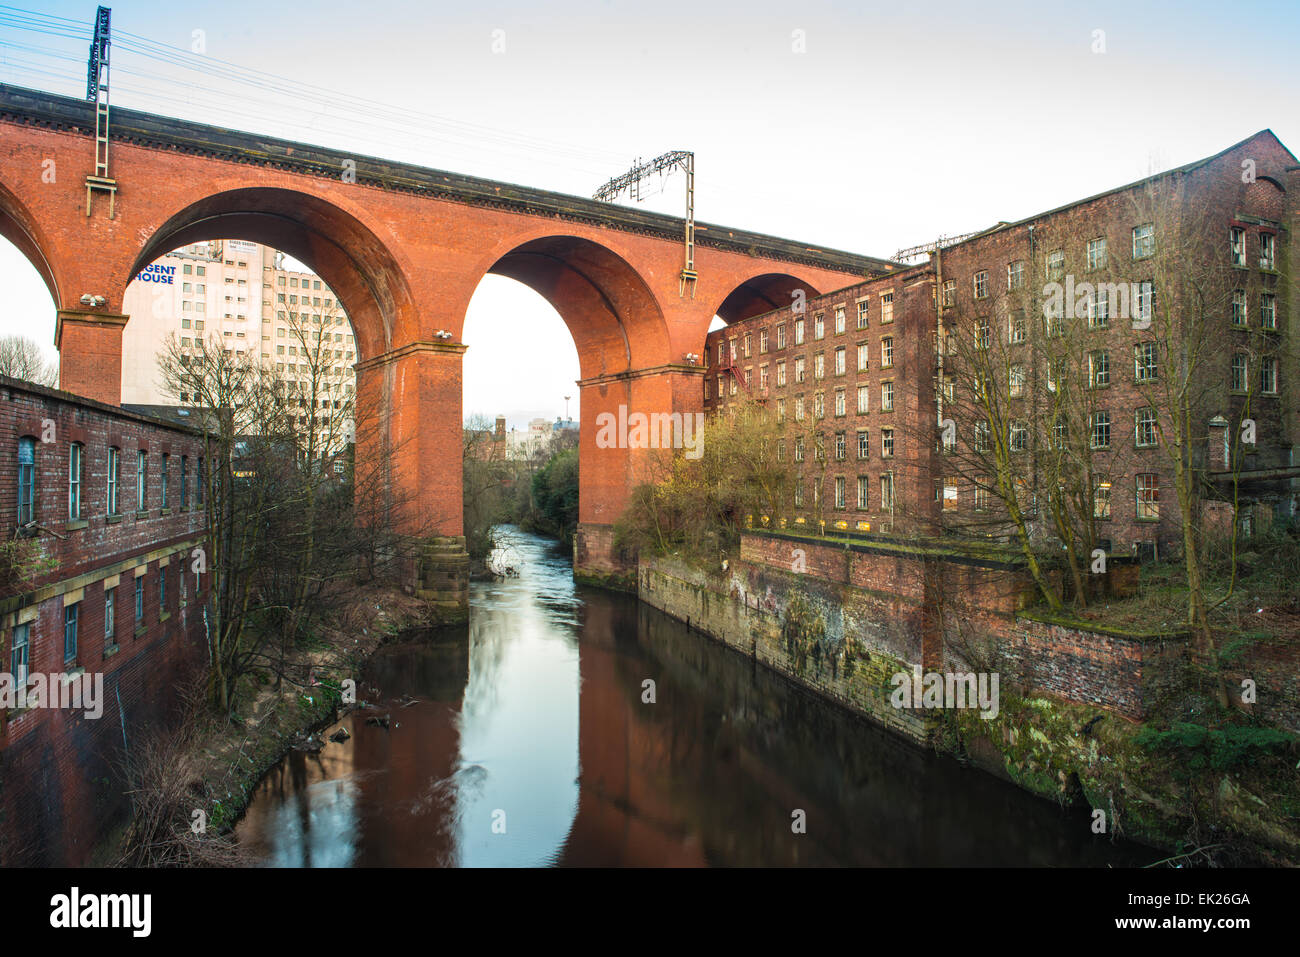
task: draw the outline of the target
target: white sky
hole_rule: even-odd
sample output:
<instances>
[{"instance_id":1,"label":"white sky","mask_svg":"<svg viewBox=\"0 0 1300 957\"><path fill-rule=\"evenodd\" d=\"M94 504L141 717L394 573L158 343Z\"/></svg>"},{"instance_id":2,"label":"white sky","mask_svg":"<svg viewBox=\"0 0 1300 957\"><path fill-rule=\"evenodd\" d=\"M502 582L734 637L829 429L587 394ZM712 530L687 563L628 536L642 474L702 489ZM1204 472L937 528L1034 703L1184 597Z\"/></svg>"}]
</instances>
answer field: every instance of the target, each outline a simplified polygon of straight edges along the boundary
<instances>
[{"instance_id":1,"label":"white sky","mask_svg":"<svg viewBox=\"0 0 1300 957\"><path fill-rule=\"evenodd\" d=\"M146 59L122 41L113 48L115 104L581 195L642 159L676 148L696 151L698 218L877 256L933 238L1024 216L1213 153L1268 126L1293 150L1300 149L1300 71L1292 65L1300 34L1300 3L1087 3L869 4L856 0L748 4L591 2L428 4L341 0L276 4L239 0L203 7L120 1L112 3L114 35L134 34L179 48L203 69L186 71ZM471 305L466 327L465 414L508 415L511 426L564 413L564 395L576 395L577 357L561 320L539 296L509 280L487 277ZM83 95L86 39L51 37L16 29L0 20L0 82ZM33 335L52 351L53 305L31 266L0 239L0 332ZM373 103L350 111L336 99L248 87L222 77L214 58ZM87 32L96 4L55 0L40 8ZM683 205L680 180L645 206L677 215ZM1095 29L1105 31L1105 53L1092 53ZM187 52L201 37L208 60ZM794 52L795 30L803 31L805 53Z\"/></svg>"}]
</instances>

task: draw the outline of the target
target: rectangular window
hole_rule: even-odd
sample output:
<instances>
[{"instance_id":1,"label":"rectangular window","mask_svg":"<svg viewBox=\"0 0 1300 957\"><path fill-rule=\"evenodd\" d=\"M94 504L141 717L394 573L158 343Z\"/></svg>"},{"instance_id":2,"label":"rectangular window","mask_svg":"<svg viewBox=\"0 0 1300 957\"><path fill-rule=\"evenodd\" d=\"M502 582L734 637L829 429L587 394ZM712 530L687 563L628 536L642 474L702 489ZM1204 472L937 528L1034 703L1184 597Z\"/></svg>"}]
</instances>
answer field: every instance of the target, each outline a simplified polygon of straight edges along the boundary
<instances>
[{"instance_id":1,"label":"rectangular window","mask_svg":"<svg viewBox=\"0 0 1300 957\"><path fill-rule=\"evenodd\" d=\"M1139 283L1136 300L1133 304L1133 309L1136 319L1146 323L1152 321L1154 310L1154 281L1146 280Z\"/></svg>"},{"instance_id":2,"label":"rectangular window","mask_svg":"<svg viewBox=\"0 0 1300 957\"><path fill-rule=\"evenodd\" d=\"M743 354L746 359L751 357L752 333L745 333L743 337ZM319 335L317 332L317 338Z\"/></svg>"},{"instance_id":3,"label":"rectangular window","mask_svg":"<svg viewBox=\"0 0 1300 957\"><path fill-rule=\"evenodd\" d=\"M990 497L990 493L988 489L977 485L974 490L974 509L977 511L987 511L989 507Z\"/></svg>"},{"instance_id":4,"label":"rectangular window","mask_svg":"<svg viewBox=\"0 0 1300 957\"><path fill-rule=\"evenodd\" d=\"M1277 326L1276 321L1276 298L1274 294L1265 293L1260 296L1261 325L1263 329L1276 330Z\"/></svg>"},{"instance_id":5,"label":"rectangular window","mask_svg":"<svg viewBox=\"0 0 1300 957\"><path fill-rule=\"evenodd\" d=\"M111 646L115 644L115 596L116 588L105 590L104 630L105 646Z\"/></svg>"},{"instance_id":6,"label":"rectangular window","mask_svg":"<svg viewBox=\"0 0 1300 957\"><path fill-rule=\"evenodd\" d=\"M1138 520L1159 520L1159 492L1158 475L1154 473L1138 473L1136 477L1136 504Z\"/></svg>"},{"instance_id":7,"label":"rectangular window","mask_svg":"<svg viewBox=\"0 0 1300 957\"><path fill-rule=\"evenodd\" d=\"M795 382L800 383L804 382L806 378L805 368L806 362L804 357L797 357L795 361Z\"/></svg>"},{"instance_id":8,"label":"rectangular window","mask_svg":"<svg viewBox=\"0 0 1300 957\"><path fill-rule=\"evenodd\" d=\"M824 378L825 372L824 353L818 353L814 358L814 376L816 380L820 380Z\"/></svg>"},{"instance_id":9,"label":"rectangular window","mask_svg":"<svg viewBox=\"0 0 1300 957\"><path fill-rule=\"evenodd\" d=\"M765 329L760 331L760 335L759 344L760 354L766 354L769 350L769 338L768 331Z\"/></svg>"},{"instance_id":10,"label":"rectangular window","mask_svg":"<svg viewBox=\"0 0 1300 957\"><path fill-rule=\"evenodd\" d=\"M846 373L846 352L845 347L837 347L834 354L834 375L841 376Z\"/></svg>"},{"instance_id":11,"label":"rectangular window","mask_svg":"<svg viewBox=\"0 0 1300 957\"><path fill-rule=\"evenodd\" d=\"M941 494L937 498L941 497L943 509L952 509L958 507L958 484L956 478L945 478L941 484L941 488L936 490Z\"/></svg>"},{"instance_id":12,"label":"rectangular window","mask_svg":"<svg viewBox=\"0 0 1300 957\"><path fill-rule=\"evenodd\" d=\"M843 432L836 432L835 437L834 453L836 461L843 461L846 457L846 434Z\"/></svg>"},{"instance_id":13,"label":"rectangular window","mask_svg":"<svg viewBox=\"0 0 1300 957\"><path fill-rule=\"evenodd\" d=\"M797 396L795 402L795 421L803 421L805 416L805 411L804 396Z\"/></svg>"},{"instance_id":14,"label":"rectangular window","mask_svg":"<svg viewBox=\"0 0 1300 957\"><path fill-rule=\"evenodd\" d=\"M825 329L824 314L819 313L814 316L814 334L815 340L820 340L824 338L825 334Z\"/></svg>"},{"instance_id":15,"label":"rectangular window","mask_svg":"<svg viewBox=\"0 0 1300 957\"><path fill-rule=\"evenodd\" d=\"M144 619L144 576L137 576L134 581L135 616L135 620L138 625L142 623Z\"/></svg>"},{"instance_id":16,"label":"rectangular window","mask_svg":"<svg viewBox=\"0 0 1300 957\"><path fill-rule=\"evenodd\" d=\"M15 626L12 640L10 670L15 689L26 689L29 671L30 657L30 624L24 623Z\"/></svg>"},{"instance_id":17,"label":"rectangular window","mask_svg":"<svg viewBox=\"0 0 1300 957\"><path fill-rule=\"evenodd\" d=\"M846 415L846 399L845 390L841 388L836 390L835 395L835 414L837 417Z\"/></svg>"},{"instance_id":18,"label":"rectangular window","mask_svg":"<svg viewBox=\"0 0 1300 957\"><path fill-rule=\"evenodd\" d=\"M988 275L987 271L977 271L973 277L973 292L974 298L978 300L986 298L988 294Z\"/></svg>"},{"instance_id":19,"label":"rectangular window","mask_svg":"<svg viewBox=\"0 0 1300 957\"><path fill-rule=\"evenodd\" d=\"M107 499L108 515L119 515L118 502L118 490L120 475L120 449L111 446L108 451L107 484Z\"/></svg>"},{"instance_id":20,"label":"rectangular window","mask_svg":"<svg viewBox=\"0 0 1300 957\"><path fill-rule=\"evenodd\" d=\"M805 455L805 448L803 435L795 438L794 455L794 461L799 462L804 461Z\"/></svg>"},{"instance_id":21,"label":"rectangular window","mask_svg":"<svg viewBox=\"0 0 1300 957\"><path fill-rule=\"evenodd\" d=\"M835 481L835 507L843 510L846 506L846 499L845 495L846 481L843 476L836 476Z\"/></svg>"},{"instance_id":22,"label":"rectangular window","mask_svg":"<svg viewBox=\"0 0 1300 957\"><path fill-rule=\"evenodd\" d=\"M1046 278L1050 281L1058 281L1064 277L1065 265L1064 250L1054 250L1048 254L1046 261Z\"/></svg>"},{"instance_id":23,"label":"rectangular window","mask_svg":"<svg viewBox=\"0 0 1300 957\"><path fill-rule=\"evenodd\" d=\"M1087 297L1089 327L1095 329L1107 327L1109 316L1109 290L1104 283L1099 283L1094 293Z\"/></svg>"},{"instance_id":24,"label":"rectangular window","mask_svg":"<svg viewBox=\"0 0 1300 957\"><path fill-rule=\"evenodd\" d=\"M81 493L83 473L83 446L79 443L75 442L70 445L68 484L68 520L73 521L81 518Z\"/></svg>"},{"instance_id":25,"label":"rectangular window","mask_svg":"<svg viewBox=\"0 0 1300 957\"><path fill-rule=\"evenodd\" d=\"M1273 270L1275 263L1275 236L1270 233L1260 233L1260 260L1259 265L1261 269Z\"/></svg>"},{"instance_id":26,"label":"rectangular window","mask_svg":"<svg viewBox=\"0 0 1300 957\"><path fill-rule=\"evenodd\" d=\"M857 414L867 414L869 411L869 386L860 384L857 388Z\"/></svg>"},{"instance_id":27,"label":"rectangular window","mask_svg":"<svg viewBox=\"0 0 1300 957\"><path fill-rule=\"evenodd\" d=\"M1138 409L1135 415L1135 438L1137 447L1151 447L1157 444L1157 429L1156 414L1153 408Z\"/></svg>"},{"instance_id":28,"label":"rectangular window","mask_svg":"<svg viewBox=\"0 0 1300 957\"><path fill-rule=\"evenodd\" d=\"M1278 394L1278 359L1272 356L1261 359L1261 392L1268 395Z\"/></svg>"},{"instance_id":29,"label":"rectangular window","mask_svg":"<svg viewBox=\"0 0 1300 957\"><path fill-rule=\"evenodd\" d=\"M1232 324L1238 326L1243 326L1247 325L1247 295L1245 290L1234 290L1232 296L1231 319Z\"/></svg>"},{"instance_id":30,"label":"rectangular window","mask_svg":"<svg viewBox=\"0 0 1300 957\"><path fill-rule=\"evenodd\" d=\"M1019 310L1012 313L1009 318L1009 341L1013 344L1021 344L1026 342L1027 338L1027 322L1024 310Z\"/></svg>"},{"instance_id":31,"label":"rectangular window","mask_svg":"<svg viewBox=\"0 0 1300 957\"><path fill-rule=\"evenodd\" d=\"M880 295L881 309L880 323L884 324L893 322L893 314L894 294L891 292Z\"/></svg>"},{"instance_id":32,"label":"rectangular window","mask_svg":"<svg viewBox=\"0 0 1300 957\"><path fill-rule=\"evenodd\" d=\"M787 385L786 370L786 364L785 360L779 360L776 364L776 385L780 387Z\"/></svg>"},{"instance_id":33,"label":"rectangular window","mask_svg":"<svg viewBox=\"0 0 1300 957\"><path fill-rule=\"evenodd\" d=\"M893 364L893 337L883 337L881 340L881 368L892 368Z\"/></svg>"},{"instance_id":34,"label":"rectangular window","mask_svg":"<svg viewBox=\"0 0 1300 957\"><path fill-rule=\"evenodd\" d=\"M776 327L776 349L782 349L786 347L786 340L785 327L784 323L778 323Z\"/></svg>"},{"instance_id":35,"label":"rectangular window","mask_svg":"<svg viewBox=\"0 0 1300 957\"><path fill-rule=\"evenodd\" d=\"M1009 393L1011 397L1019 397L1023 395L1025 383L1025 367L1020 364L1015 364L1010 367L1009 374Z\"/></svg>"},{"instance_id":36,"label":"rectangular window","mask_svg":"<svg viewBox=\"0 0 1300 957\"><path fill-rule=\"evenodd\" d=\"M893 381L886 381L881 384L881 408L883 412L892 412L894 409L894 385Z\"/></svg>"},{"instance_id":37,"label":"rectangular window","mask_svg":"<svg viewBox=\"0 0 1300 957\"><path fill-rule=\"evenodd\" d=\"M1102 237L1088 241L1086 250L1087 256L1087 270L1094 271L1104 268L1107 262L1106 239Z\"/></svg>"},{"instance_id":38,"label":"rectangular window","mask_svg":"<svg viewBox=\"0 0 1300 957\"><path fill-rule=\"evenodd\" d=\"M857 371L862 372L868 370L869 352L869 345L865 343L857 345Z\"/></svg>"},{"instance_id":39,"label":"rectangular window","mask_svg":"<svg viewBox=\"0 0 1300 957\"><path fill-rule=\"evenodd\" d=\"M1149 257L1155 253L1154 224L1148 223L1132 228L1132 258L1136 260Z\"/></svg>"},{"instance_id":40,"label":"rectangular window","mask_svg":"<svg viewBox=\"0 0 1300 957\"><path fill-rule=\"evenodd\" d=\"M1104 449L1110 446L1110 417L1108 411L1098 411L1090 414L1090 445L1092 449Z\"/></svg>"},{"instance_id":41,"label":"rectangular window","mask_svg":"<svg viewBox=\"0 0 1300 957\"><path fill-rule=\"evenodd\" d=\"M146 510L147 498L147 451L142 449L137 451L137 510L142 511Z\"/></svg>"},{"instance_id":42,"label":"rectangular window","mask_svg":"<svg viewBox=\"0 0 1300 957\"><path fill-rule=\"evenodd\" d=\"M1094 518L1102 520L1109 520L1111 516L1111 483L1107 476L1096 476L1094 480L1093 493L1093 502Z\"/></svg>"},{"instance_id":43,"label":"rectangular window","mask_svg":"<svg viewBox=\"0 0 1300 957\"><path fill-rule=\"evenodd\" d=\"M864 430L857 432L857 459L862 460L869 458L869 433Z\"/></svg>"},{"instance_id":44,"label":"rectangular window","mask_svg":"<svg viewBox=\"0 0 1300 957\"><path fill-rule=\"evenodd\" d=\"M1089 353L1088 361L1089 365L1089 382L1091 388L1103 388L1109 386L1109 361L1108 352L1104 350L1094 350Z\"/></svg>"},{"instance_id":45,"label":"rectangular window","mask_svg":"<svg viewBox=\"0 0 1300 957\"><path fill-rule=\"evenodd\" d=\"M160 488L161 508L168 509L169 503L168 493L169 489L169 454L163 453L161 457Z\"/></svg>"},{"instance_id":46,"label":"rectangular window","mask_svg":"<svg viewBox=\"0 0 1300 957\"><path fill-rule=\"evenodd\" d=\"M955 298L956 280L945 280L942 285L941 301L942 307L949 308L955 306Z\"/></svg>"},{"instance_id":47,"label":"rectangular window","mask_svg":"<svg viewBox=\"0 0 1300 957\"><path fill-rule=\"evenodd\" d=\"M1023 288L1024 282L1024 261L1016 261L1008 264L1007 269L1007 286L1009 291L1015 291Z\"/></svg>"},{"instance_id":48,"label":"rectangular window","mask_svg":"<svg viewBox=\"0 0 1300 957\"><path fill-rule=\"evenodd\" d=\"M846 323L844 306L836 306L834 312L834 327L835 334L844 334Z\"/></svg>"},{"instance_id":49,"label":"rectangular window","mask_svg":"<svg viewBox=\"0 0 1300 957\"><path fill-rule=\"evenodd\" d=\"M991 432L989 423L985 419L975 423L974 428L973 449L977 452L988 452L990 447Z\"/></svg>"},{"instance_id":50,"label":"rectangular window","mask_svg":"<svg viewBox=\"0 0 1300 957\"><path fill-rule=\"evenodd\" d=\"M892 511L894 504L894 485L892 473L886 473L880 476L881 500L880 506L883 511Z\"/></svg>"},{"instance_id":51,"label":"rectangular window","mask_svg":"<svg viewBox=\"0 0 1300 957\"><path fill-rule=\"evenodd\" d=\"M981 316L975 318L974 337L975 348L981 350L986 350L990 348L991 340L991 330L990 321L987 316Z\"/></svg>"},{"instance_id":52,"label":"rectangular window","mask_svg":"<svg viewBox=\"0 0 1300 957\"><path fill-rule=\"evenodd\" d=\"M78 631L78 623L80 602L65 606L64 661L67 664L75 661L77 657Z\"/></svg>"},{"instance_id":53,"label":"rectangular window","mask_svg":"<svg viewBox=\"0 0 1300 957\"><path fill-rule=\"evenodd\" d=\"M158 579L159 609L159 615L160 621L166 613L166 574L165 567L160 567Z\"/></svg>"},{"instance_id":54,"label":"rectangular window","mask_svg":"<svg viewBox=\"0 0 1300 957\"><path fill-rule=\"evenodd\" d=\"M857 330L866 329L868 325L868 308L869 300L865 298L857 302Z\"/></svg>"},{"instance_id":55,"label":"rectangular window","mask_svg":"<svg viewBox=\"0 0 1300 957\"><path fill-rule=\"evenodd\" d=\"M181 461L181 485L180 490L181 498L180 505L181 509L188 509L188 457L182 454Z\"/></svg>"},{"instance_id":56,"label":"rectangular window","mask_svg":"<svg viewBox=\"0 0 1300 957\"><path fill-rule=\"evenodd\" d=\"M35 445L35 440L30 437L21 437L18 444L17 469L17 502L18 522L19 526L28 525L34 521Z\"/></svg>"},{"instance_id":57,"label":"rectangular window","mask_svg":"<svg viewBox=\"0 0 1300 957\"><path fill-rule=\"evenodd\" d=\"M893 458L895 446L894 439L894 430L891 428L883 428L881 432L882 449L881 454L883 458Z\"/></svg>"},{"instance_id":58,"label":"rectangular window","mask_svg":"<svg viewBox=\"0 0 1300 957\"><path fill-rule=\"evenodd\" d=\"M1233 355L1231 372L1232 376L1231 383L1231 389L1235 392L1246 392L1248 388L1248 359L1245 353L1238 352Z\"/></svg>"},{"instance_id":59,"label":"rectangular window","mask_svg":"<svg viewBox=\"0 0 1300 957\"><path fill-rule=\"evenodd\" d=\"M1017 422L1012 422L1009 429L1010 450L1013 452L1023 452L1027 450L1028 446L1028 429L1023 423Z\"/></svg>"},{"instance_id":60,"label":"rectangular window","mask_svg":"<svg viewBox=\"0 0 1300 957\"><path fill-rule=\"evenodd\" d=\"M1135 361L1135 380L1141 382L1156 380L1158 374L1156 342L1143 342L1134 345Z\"/></svg>"},{"instance_id":61,"label":"rectangular window","mask_svg":"<svg viewBox=\"0 0 1300 957\"><path fill-rule=\"evenodd\" d=\"M814 418L820 419L825 417L825 411L824 392L819 391L814 394Z\"/></svg>"},{"instance_id":62,"label":"rectangular window","mask_svg":"<svg viewBox=\"0 0 1300 957\"><path fill-rule=\"evenodd\" d=\"M869 505L869 480L867 476L857 476L857 508L865 510Z\"/></svg>"},{"instance_id":63,"label":"rectangular window","mask_svg":"<svg viewBox=\"0 0 1300 957\"><path fill-rule=\"evenodd\" d=\"M1246 234L1244 229L1233 226L1230 230L1230 244L1231 260L1233 265L1246 266Z\"/></svg>"}]
</instances>

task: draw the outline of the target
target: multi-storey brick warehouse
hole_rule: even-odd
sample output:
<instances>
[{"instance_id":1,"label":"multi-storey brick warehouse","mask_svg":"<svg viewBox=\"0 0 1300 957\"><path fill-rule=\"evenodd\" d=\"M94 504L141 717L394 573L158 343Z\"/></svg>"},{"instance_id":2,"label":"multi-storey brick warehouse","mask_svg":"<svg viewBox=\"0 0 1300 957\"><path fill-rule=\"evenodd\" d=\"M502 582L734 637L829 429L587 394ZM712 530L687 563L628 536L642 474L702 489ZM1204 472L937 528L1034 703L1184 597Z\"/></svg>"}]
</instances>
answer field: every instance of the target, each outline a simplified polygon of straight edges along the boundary
<instances>
[{"instance_id":1,"label":"multi-storey brick warehouse","mask_svg":"<svg viewBox=\"0 0 1300 957\"><path fill-rule=\"evenodd\" d=\"M932 517L928 480L933 465L929 437L918 434L917 423L934 421L934 396L930 385L933 272L924 267L904 270L823 296L795 299L788 307L736 323L709 335L704 396L706 411L722 408L737 397L753 397L765 402L789 428L777 454L799 473L788 521L792 527L825 521L832 528L874 531L916 530Z\"/></svg>"},{"instance_id":2,"label":"multi-storey brick warehouse","mask_svg":"<svg viewBox=\"0 0 1300 957\"><path fill-rule=\"evenodd\" d=\"M718 408L746 393L762 400L797 433L801 413L826 447L826 462L804 472L792 509L793 523L876 531L905 514L914 531L937 525L949 534L1006 537L1011 527L1010 502L1035 536L1052 535L1057 503L1075 495L1079 513L1094 522L1097 543L1118 552L1176 553L1181 547L1174 457L1185 454L1199 499L1231 499L1230 482L1237 478L1243 532L1296 512L1297 467L1293 455L1300 423L1295 386L1300 348L1294 335L1296 195L1300 193L1300 164L1267 130L1203 161L1048 212L925 249L928 261L848 288L742 322L710 333L705 407ZM882 491L892 480L896 491L892 517ZM1087 487L1066 489L1066 459L1073 478Z\"/></svg>"},{"instance_id":3,"label":"multi-storey brick warehouse","mask_svg":"<svg viewBox=\"0 0 1300 957\"><path fill-rule=\"evenodd\" d=\"M201 606L208 579L195 559L204 546L206 523L201 460L205 439L196 431L12 379L0 378L0 533L9 544L0 558L0 662L0 863L82 864L104 830L127 807L122 787L123 750L160 724L175 704L177 687L203 659L204 633ZM78 707L68 707L70 686Z\"/></svg>"}]
</instances>

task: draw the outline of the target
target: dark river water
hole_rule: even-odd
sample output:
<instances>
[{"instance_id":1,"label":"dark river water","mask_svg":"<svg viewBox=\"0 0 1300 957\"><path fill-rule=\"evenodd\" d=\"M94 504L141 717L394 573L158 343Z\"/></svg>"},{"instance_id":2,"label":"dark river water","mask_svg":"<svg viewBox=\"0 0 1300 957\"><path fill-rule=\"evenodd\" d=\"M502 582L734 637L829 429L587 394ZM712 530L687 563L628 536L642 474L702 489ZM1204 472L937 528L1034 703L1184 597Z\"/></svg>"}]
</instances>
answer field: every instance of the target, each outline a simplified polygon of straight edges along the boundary
<instances>
[{"instance_id":1,"label":"dark river water","mask_svg":"<svg viewBox=\"0 0 1300 957\"><path fill-rule=\"evenodd\" d=\"M1159 853L1092 835L1086 810L1063 810L983 773L921 749L798 689L757 664L630 597L573 585L568 558L547 541L508 528L510 562L520 577L473 585L469 626L423 634L379 651L358 684L359 696L391 716L388 729L366 723L362 711L343 718L351 740L327 744L319 754L290 753L261 783L236 834L247 850L269 866L896 865L1131 866L1155 860ZM644 701L646 681L654 681L654 703Z\"/></svg>"}]
</instances>

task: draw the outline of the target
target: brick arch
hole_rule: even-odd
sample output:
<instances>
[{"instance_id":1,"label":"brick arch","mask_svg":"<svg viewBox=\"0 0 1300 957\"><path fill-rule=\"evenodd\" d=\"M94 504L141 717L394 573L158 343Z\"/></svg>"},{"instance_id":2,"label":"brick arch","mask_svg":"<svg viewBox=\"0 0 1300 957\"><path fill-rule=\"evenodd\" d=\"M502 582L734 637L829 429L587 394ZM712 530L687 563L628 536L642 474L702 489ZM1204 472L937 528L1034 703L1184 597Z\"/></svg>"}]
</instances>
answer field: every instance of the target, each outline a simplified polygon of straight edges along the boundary
<instances>
[{"instance_id":1,"label":"brick arch","mask_svg":"<svg viewBox=\"0 0 1300 957\"><path fill-rule=\"evenodd\" d=\"M662 363L668 356L669 337L660 305L642 277L625 259L602 244L573 235L551 235L522 242L500 256L485 272L511 278L533 289L553 306L568 326L578 352L581 376L585 379L618 373Z\"/></svg>"},{"instance_id":2,"label":"brick arch","mask_svg":"<svg viewBox=\"0 0 1300 957\"><path fill-rule=\"evenodd\" d=\"M4 185L0 183L0 234L17 248L34 267L45 283L55 304L60 304L60 285L57 268L45 252L53 249L24 205Z\"/></svg>"},{"instance_id":3,"label":"brick arch","mask_svg":"<svg viewBox=\"0 0 1300 957\"><path fill-rule=\"evenodd\" d=\"M348 313L358 343L358 355L363 359L383 354L404 341L407 331L417 328L417 311L404 270L389 247L352 213L310 194L282 188L241 188L214 193L179 210L159 226L140 250L123 281L123 288L141 269L169 251L193 243L216 239L238 239L261 243L283 251L307 265L331 287Z\"/></svg>"},{"instance_id":4,"label":"brick arch","mask_svg":"<svg viewBox=\"0 0 1300 957\"><path fill-rule=\"evenodd\" d=\"M822 291L806 280L787 273L774 273L770 272L753 276L738 284L720 303L714 313L728 324L791 305L795 290L803 290L807 299L820 295Z\"/></svg>"}]
</instances>

